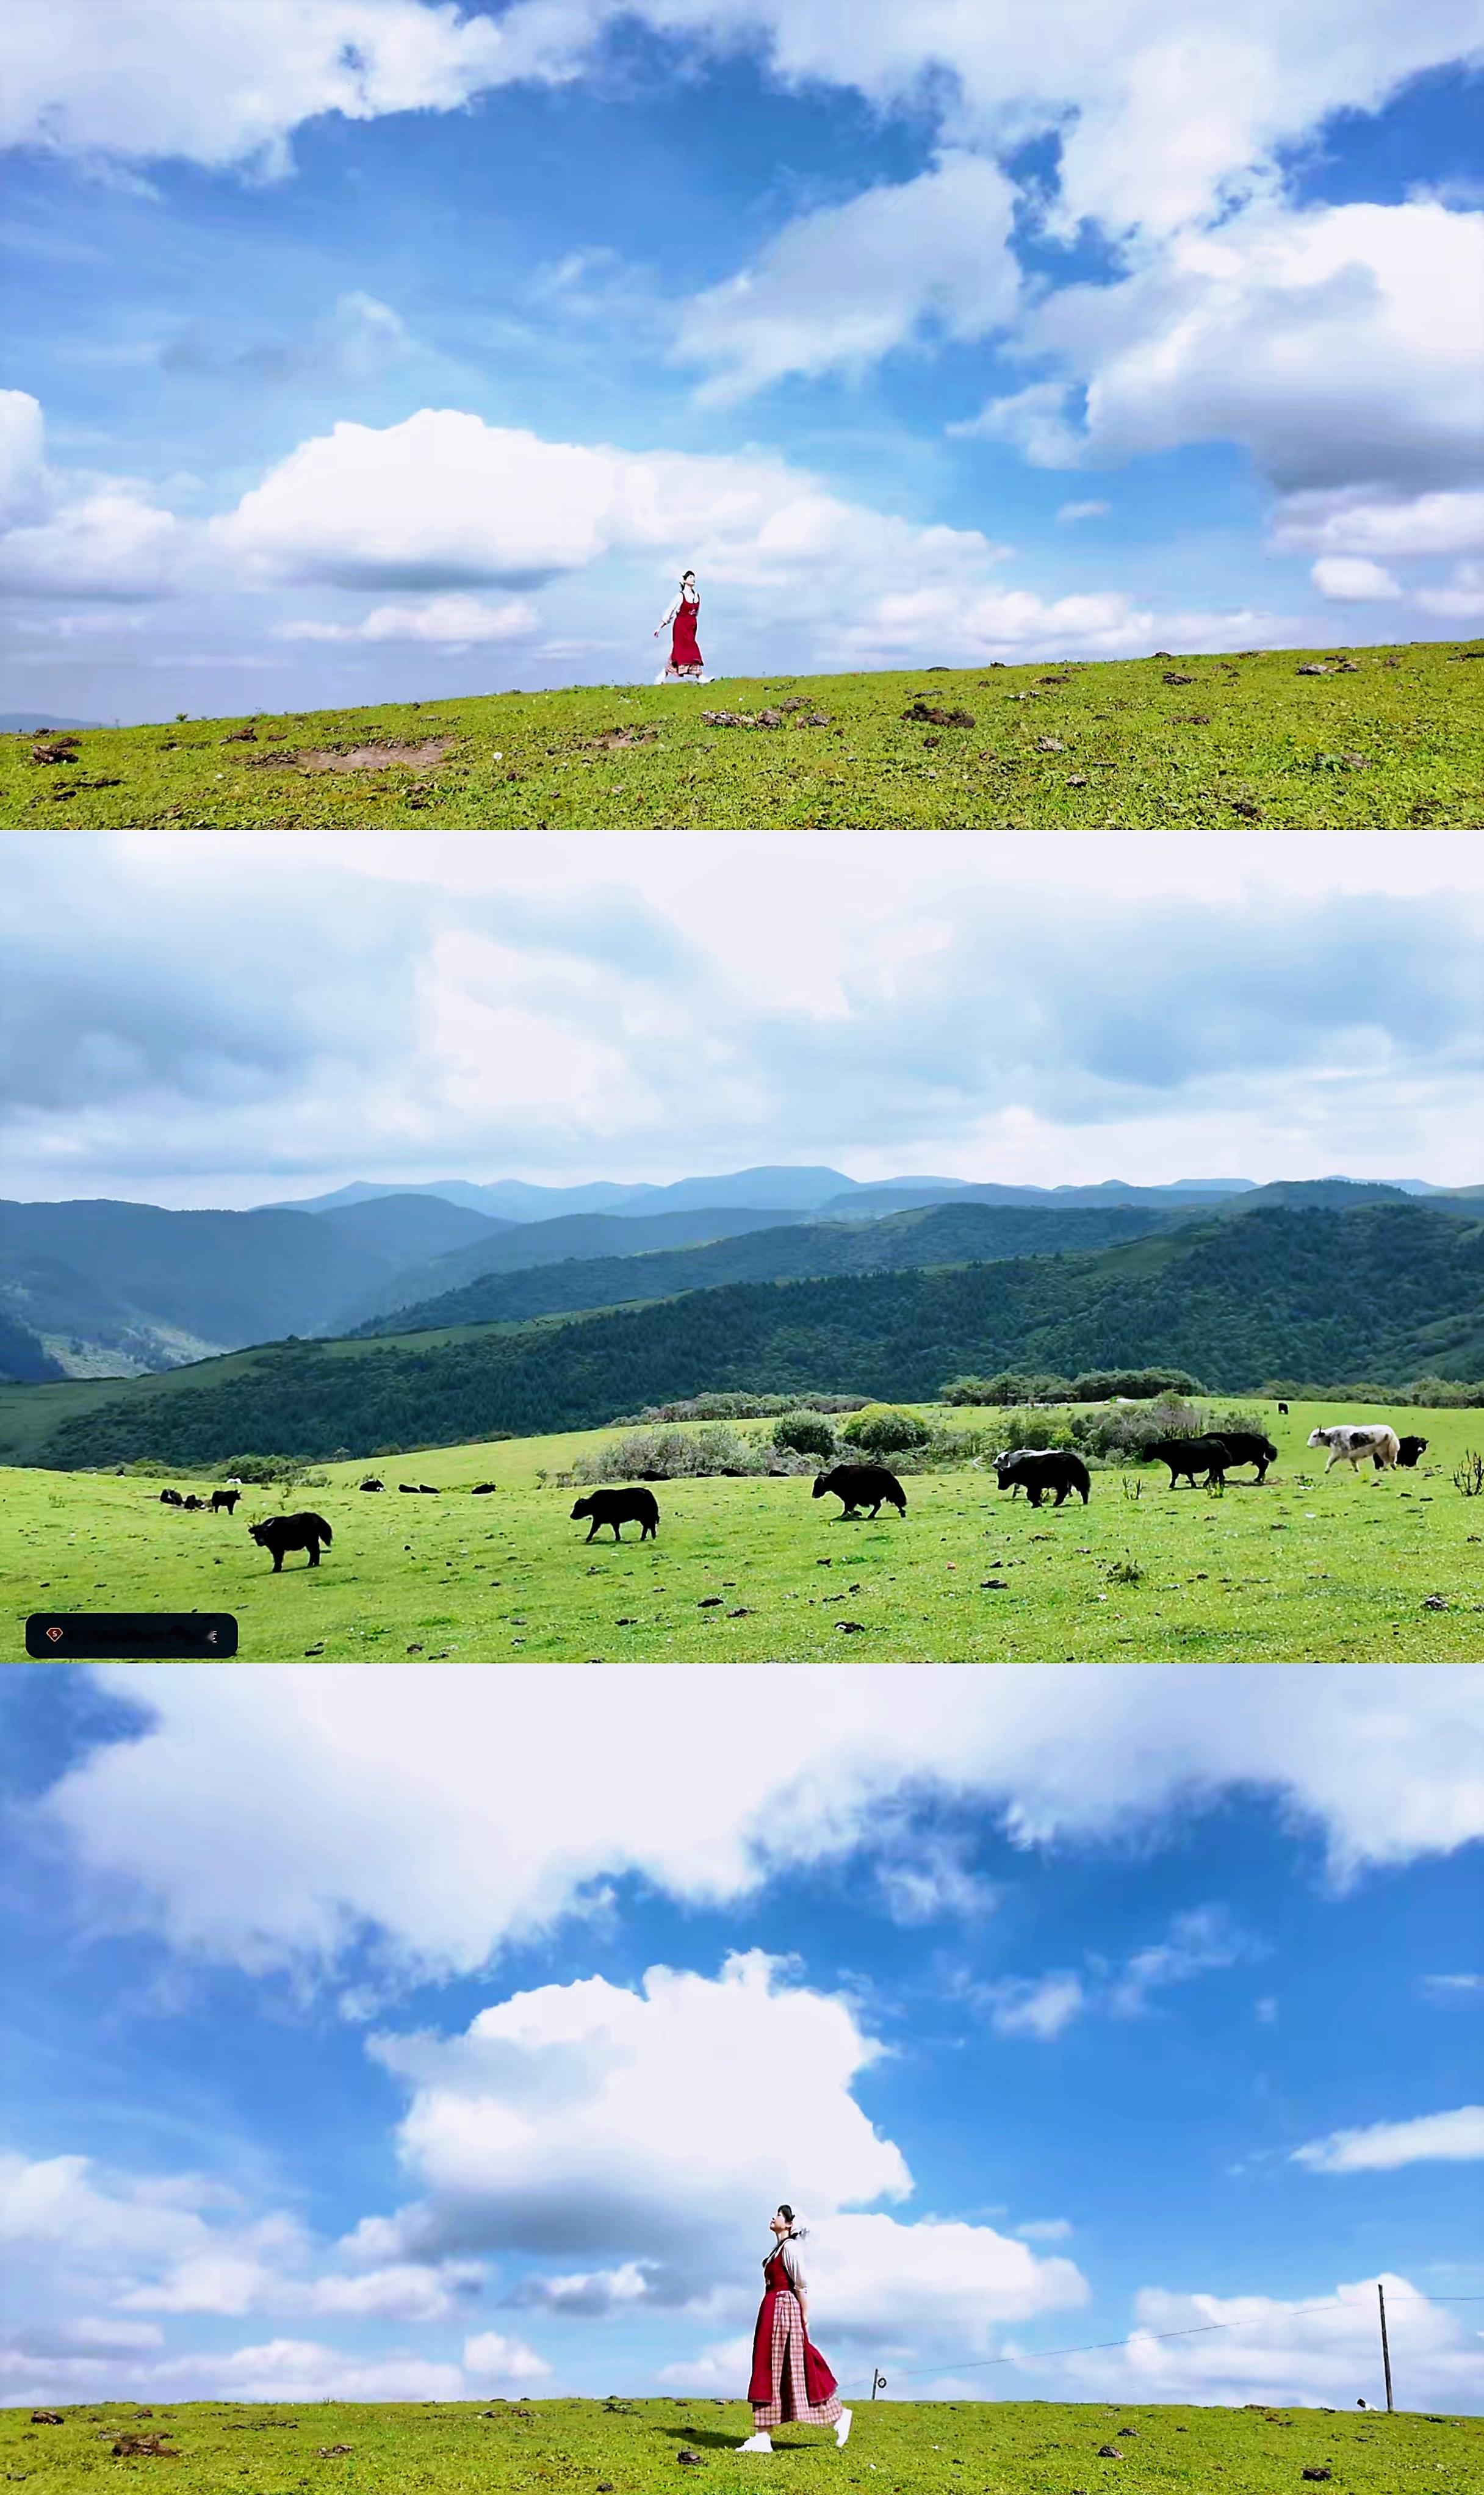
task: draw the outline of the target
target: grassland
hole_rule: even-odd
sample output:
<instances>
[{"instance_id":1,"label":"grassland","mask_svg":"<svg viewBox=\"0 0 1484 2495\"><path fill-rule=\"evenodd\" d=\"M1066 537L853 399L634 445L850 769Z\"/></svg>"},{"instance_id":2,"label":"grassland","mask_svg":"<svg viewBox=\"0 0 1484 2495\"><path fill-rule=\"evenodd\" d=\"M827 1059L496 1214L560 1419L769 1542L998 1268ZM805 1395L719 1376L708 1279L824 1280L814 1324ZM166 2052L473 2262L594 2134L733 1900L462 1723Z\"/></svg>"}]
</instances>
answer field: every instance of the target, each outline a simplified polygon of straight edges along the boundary
<instances>
[{"instance_id":1,"label":"grassland","mask_svg":"<svg viewBox=\"0 0 1484 2495\"><path fill-rule=\"evenodd\" d=\"M718 681L706 686L588 688L82 732L72 762L33 763L31 738L0 738L0 824L219 828L419 827L1221 827L1476 826L1484 821L1484 667L1457 662L1468 645L1423 643L1316 656L1327 675L1297 673L1317 655L1297 651L1103 662ZM703 711L757 712L796 702L776 728L708 727ZM917 697L973 719L969 726L905 717Z\"/></svg>"},{"instance_id":2,"label":"grassland","mask_svg":"<svg viewBox=\"0 0 1484 2495\"><path fill-rule=\"evenodd\" d=\"M145 2422L131 2405L68 2409L62 2426L31 2426L28 2410L0 2414L0 2449L8 2478L42 2495L86 2495L105 2484L175 2477L160 2459L112 2457L118 2432L166 2433L191 2495L298 2495L302 2489L353 2488L359 2495L650 2495L677 2485L683 2451L724 2495L764 2480L796 2487L868 2488L874 2475L883 2495L1088 2495L1116 2479L1120 2495L1296 2495L1306 2470L1327 2470L1333 2495L1475 2495L1484 2485L1484 2421L1474 2418L1115 2404L862 2402L844 2453L819 2429L779 2428L772 2462L735 2455L752 2418L741 2402L649 2400L606 2407L595 2401L350 2406L326 2402L261 2408L196 2403L156 2408ZM1122 2461L1098 2456L1111 2442Z\"/></svg>"},{"instance_id":3,"label":"grassland","mask_svg":"<svg viewBox=\"0 0 1484 2495\"><path fill-rule=\"evenodd\" d=\"M1282 1452L1265 1487L1235 1476L1222 1496L1168 1487L1161 1467L1097 1471L1091 1504L1033 1510L974 1466L908 1477L909 1516L840 1522L834 1500L813 1500L808 1477L692 1480L661 1485L659 1540L591 1543L570 1517L574 1492L554 1479L610 1433L597 1432L438 1450L378 1463L386 1495L360 1494L364 1463L326 1465L290 1494L249 1491L235 1521L162 1508L157 1479L19 1468L0 1473L8 1533L0 1595L8 1658L23 1652L21 1621L30 1610L227 1610L238 1617L243 1660L650 1662L1475 1660L1484 1646L1484 1501L1462 1497L1450 1478L1465 1447L1484 1438L1477 1411L1411 1411L1405 1422L1431 1442L1415 1473L1318 1476L1307 1432L1334 1410L1296 1403L1286 1418L1257 1407ZM244 1528L255 1516L308 1508L329 1520L336 1538L316 1571L294 1554L278 1576ZM402 1496L398 1483L431 1484L441 1497Z\"/></svg>"}]
</instances>

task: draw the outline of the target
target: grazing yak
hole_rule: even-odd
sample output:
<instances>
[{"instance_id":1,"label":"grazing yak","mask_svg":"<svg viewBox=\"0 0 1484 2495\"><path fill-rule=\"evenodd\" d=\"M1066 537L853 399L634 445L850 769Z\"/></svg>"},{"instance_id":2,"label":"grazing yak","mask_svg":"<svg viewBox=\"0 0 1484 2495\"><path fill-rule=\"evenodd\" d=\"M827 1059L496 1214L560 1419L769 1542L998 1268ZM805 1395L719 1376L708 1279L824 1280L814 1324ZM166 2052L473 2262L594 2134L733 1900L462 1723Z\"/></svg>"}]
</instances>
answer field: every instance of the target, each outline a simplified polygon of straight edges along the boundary
<instances>
[{"instance_id":1,"label":"grazing yak","mask_svg":"<svg viewBox=\"0 0 1484 2495\"><path fill-rule=\"evenodd\" d=\"M486 1481L473 1486L472 1494L477 1495L487 1494L496 1492L497 1486L494 1482Z\"/></svg>"},{"instance_id":2,"label":"grazing yak","mask_svg":"<svg viewBox=\"0 0 1484 2495\"><path fill-rule=\"evenodd\" d=\"M1414 1467L1430 1443L1427 1439L1413 1434L1400 1436L1396 1463L1404 1468Z\"/></svg>"},{"instance_id":3,"label":"grazing yak","mask_svg":"<svg viewBox=\"0 0 1484 2495\"><path fill-rule=\"evenodd\" d=\"M1257 1482L1259 1486L1264 1482L1268 1465L1277 1461L1279 1451L1274 1443L1263 1434L1223 1430L1220 1434L1228 1454L1228 1467L1252 1463L1257 1466Z\"/></svg>"},{"instance_id":4,"label":"grazing yak","mask_svg":"<svg viewBox=\"0 0 1484 2495\"><path fill-rule=\"evenodd\" d=\"M357 1486L362 1493L377 1493L385 1491L385 1484L380 1479L373 1477L368 1477Z\"/></svg>"},{"instance_id":5,"label":"grazing yak","mask_svg":"<svg viewBox=\"0 0 1484 2495\"><path fill-rule=\"evenodd\" d=\"M1289 1411L1289 1406L1287 1402L1280 1400L1277 1404L1277 1410L1282 1415L1287 1415Z\"/></svg>"},{"instance_id":6,"label":"grazing yak","mask_svg":"<svg viewBox=\"0 0 1484 2495\"><path fill-rule=\"evenodd\" d=\"M1086 1506L1090 1498L1090 1474L1082 1459L1069 1451L1020 1449L994 1459L998 1485L1001 1491L1025 1489L1031 1506L1038 1508L1045 1494L1053 1492L1059 1508L1072 1493L1079 1495Z\"/></svg>"},{"instance_id":7,"label":"grazing yak","mask_svg":"<svg viewBox=\"0 0 1484 2495\"><path fill-rule=\"evenodd\" d=\"M876 1521L882 1503L891 1503L903 1517L907 1508L906 1494L897 1477L882 1465L843 1463L815 1478L812 1494L817 1499L830 1493L842 1500L842 1521L852 1516L861 1508L869 1507L872 1521Z\"/></svg>"},{"instance_id":8,"label":"grazing yak","mask_svg":"<svg viewBox=\"0 0 1484 2495\"><path fill-rule=\"evenodd\" d=\"M302 1549L308 1552L308 1565L312 1568L320 1565L320 1544L329 1546L332 1541L331 1527L324 1519L310 1511L294 1515L270 1518L249 1527L250 1538L273 1555L273 1573L281 1573L285 1553Z\"/></svg>"},{"instance_id":9,"label":"grazing yak","mask_svg":"<svg viewBox=\"0 0 1484 2495\"><path fill-rule=\"evenodd\" d=\"M181 1503L185 1511L192 1512L203 1512L207 1503L195 1494L188 1494Z\"/></svg>"},{"instance_id":10,"label":"grazing yak","mask_svg":"<svg viewBox=\"0 0 1484 2495\"><path fill-rule=\"evenodd\" d=\"M159 1503L170 1505L178 1508L183 1506L181 1494L173 1489L166 1489L160 1494Z\"/></svg>"},{"instance_id":11,"label":"grazing yak","mask_svg":"<svg viewBox=\"0 0 1484 2495\"><path fill-rule=\"evenodd\" d=\"M1376 1472L1395 1466L1399 1459L1401 1442L1396 1432L1387 1425L1336 1425L1312 1431L1308 1442L1311 1447L1324 1446L1328 1451L1325 1474L1339 1462L1348 1463L1354 1471L1369 1459L1373 1459Z\"/></svg>"},{"instance_id":12,"label":"grazing yak","mask_svg":"<svg viewBox=\"0 0 1484 2495\"><path fill-rule=\"evenodd\" d=\"M209 1503L210 1512L214 1515L223 1511L232 1516L241 1495L240 1490L236 1488L213 1491Z\"/></svg>"},{"instance_id":13,"label":"grazing yak","mask_svg":"<svg viewBox=\"0 0 1484 2495\"><path fill-rule=\"evenodd\" d=\"M615 1542L621 1541L621 1526L624 1522L639 1522L642 1539L656 1538L659 1520L659 1506L652 1491L641 1487L597 1490L576 1500L571 1513L572 1520L589 1519L591 1526L585 1540L590 1543L603 1525L611 1525Z\"/></svg>"},{"instance_id":14,"label":"grazing yak","mask_svg":"<svg viewBox=\"0 0 1484 2495\"><path fill-rule=\"evenodd\" d=\"M1159 1461L1169 1465L1171 1490L1177 1487L1180 1476L1188 1477L1191 1488L1195 1487L1197 1474L1205 1474L1208 1485L1224 1483L1224 1471L1232 1459L1226 1440L1214 1436L1194 1436L1150 1441L1139 1452L1139 1462Z\"/></svg>"}]
</instances>

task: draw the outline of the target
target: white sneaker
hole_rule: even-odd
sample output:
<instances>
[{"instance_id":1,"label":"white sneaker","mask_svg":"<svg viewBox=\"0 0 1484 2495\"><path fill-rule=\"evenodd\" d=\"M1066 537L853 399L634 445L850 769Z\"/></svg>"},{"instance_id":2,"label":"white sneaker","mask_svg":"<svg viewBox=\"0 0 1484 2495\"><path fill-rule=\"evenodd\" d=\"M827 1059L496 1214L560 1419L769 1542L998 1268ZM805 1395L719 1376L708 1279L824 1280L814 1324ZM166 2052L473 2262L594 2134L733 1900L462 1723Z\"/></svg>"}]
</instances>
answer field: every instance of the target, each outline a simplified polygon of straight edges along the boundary
<instances>
[{"instance_id":1,"label":"white sneaker","mask_svg":"<svg viewBox=\"0 0 1484 2495\"><path fill-rule=\"evenodd\" d=\"M852 2410L844 2407L836 2423L835 2433L837 2448L843 2449L849 2438L852 2421Z\"/></svg>"},{"instance_id":2,"label":"white sneaker","mask_svg":"<svg viewBox=\"0 0 1484 2495\"><path fill-rule=\"evenodd\" d=\"M769 2432L759 2430L736 2449L743 2453L762 2453L771 2454L773 2449Z\"/></svg>"}]
</instances>

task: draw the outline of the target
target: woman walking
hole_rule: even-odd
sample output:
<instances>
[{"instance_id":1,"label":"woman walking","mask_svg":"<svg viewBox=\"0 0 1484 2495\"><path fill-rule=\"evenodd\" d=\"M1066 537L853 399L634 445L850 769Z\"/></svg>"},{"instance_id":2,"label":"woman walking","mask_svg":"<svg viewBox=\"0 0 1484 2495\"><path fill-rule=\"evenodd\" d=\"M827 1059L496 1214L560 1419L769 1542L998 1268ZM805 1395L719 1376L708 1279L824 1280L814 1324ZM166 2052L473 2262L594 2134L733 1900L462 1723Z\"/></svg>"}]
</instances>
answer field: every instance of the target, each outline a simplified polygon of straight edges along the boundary
<instances>
[{"instance_id":1,"label":"woman walking","mask_svg":"<svg viewBox=\"0 0 1484 2495\"><path fill-rule=\"evenodd\" d=\"M807 2288L796 2247L807 2232L788 2205L781 2204L770 2224L777 2242L763 2263L764 2292L755 2330L753 2367L749 2390L756 2431L739 2449L742 2452L772 2453L770 2427L782 2423L834 2425L837 2448L845 2448L853 2413L841 2405L835 2379L821 2355L809 2341L807 2327Z\"/></svg>"},{"instance_id":2,"label":"woman walking","mask_svg":"<svg viewBox=\"0 0 1484 2495\"><path fill-rule=\"evenodd\" d=\"M694 571L688 570L682 577L679 591L652 637L658 637L668 628L672 628L670 656L661 681L701 678L703 663L696 637L699 599Z\"/></svg>"}]
</instances>

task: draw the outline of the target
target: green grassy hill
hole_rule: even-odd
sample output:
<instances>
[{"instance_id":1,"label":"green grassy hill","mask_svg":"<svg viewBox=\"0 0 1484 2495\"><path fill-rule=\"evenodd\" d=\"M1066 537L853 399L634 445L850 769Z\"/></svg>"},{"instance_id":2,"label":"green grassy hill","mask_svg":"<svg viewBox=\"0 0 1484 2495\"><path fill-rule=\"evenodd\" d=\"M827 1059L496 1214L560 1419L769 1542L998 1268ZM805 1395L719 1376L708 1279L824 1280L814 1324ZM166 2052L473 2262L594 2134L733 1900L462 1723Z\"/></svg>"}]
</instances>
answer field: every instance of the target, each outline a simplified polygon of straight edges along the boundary
<instances>
[{"instance_id":1,"label":"green grassy hill","mask_svg":"<svg viewBox=\"0 0 1484 2495\"><path fill-rule=\"evenodd\" d=\"M1484 2484L1484 2423L1473 2418L1338 2414L1316 2408L1202 2408L1125 2402L1077 2405L1048 2401L874 2402L856 2393L851 2437L843 2454L825 2429L776 2428L774 2463L735 2455L753 2421L745 2404L700 2396L604 2403L575 2398L455 2403L156 2403L146 2424L131 2403L68 2407L62 2426L30 2428L28 2410L0 2416L0 2446L11 2476L24 2476L36 2495L81 2495L157 2464L109 2457L119 2432L164 2432L195 2495L282 2495L283 2488L356 2488L359 2495L401 2495L414 2486L441 2495L512 2495L537 2483L560 2495L590 2495L595 2483L645 2495L675 2486L679 2454L693 2452L707 2482L729 2495L771 2468L805 2489L865 2487L874 2473L891 2495L1066 2495L1117 2476L1120 2495L1213 2495L1217 2475L1226 2495L1297 2495L1304 2470L1328 2470L1336 2495L1475 2495ZM1124 2455L1117 2464L1098 2456L1109 2443Z\"/></svg>"},{"instance_id":2,"label":"green grassy hill","mask_svg":"<svg viewBox=\"0 0 1484 2495\"><path fill-rule=\"evenodd\" d=\"M238 1618L242 1660L614 1663L910 1661L913 1662L1473 1660L1484 1639L1484 1502L1460 1496L1451 1476L1484 1432L1479 1412L1293 1402L1286 1416L1268 1402L1245 1406L1281 1451L1264 1486L1235 1474L1221 1496L1169 1485L1162 1466L1118 1465L1093 1470L1091 1503L1036 1510L1000 1491L984 1462L962 1461L905 1475L908 1515L844 1521L804 1475L688 1478L655 1485L662 1519L656 1540L588 1541L572 1516L575 1468L628 1434L609 1431L467 1444L377 1463L385 1494L362 1494L365 1462L319 1465L292 1489L249 1490L234 1520L162 1506L159 1478L32 1468L0 1473L7 1534L0 1561L0 1661L22 1654L24 1616L36 1610L227 1610ZM1422 1465L1409 1472L1323 1475L1307 1434L1334 1418L1390 1420L1429 1439ZM330 1523L334 1542L313 1571L295 1554L277 1576L246 1528L261 1517L308 1508ZM1005 1417L916 1408L937 1423L981 1422L991 1452ZM770 1424L742 1422L740 1435L766 1438ZM404 1481L441 1494L403 1496ZM181 1490L210 1483L179 1473Z\"/></svg>"},{"instance_id":3,"label":"green grassy hill","mask_svg":"<svg viewBox=\"0 0 1484 2495\"><path fill-rule=\"evenodd\" d=\"M0 823L256 827L366 824L767 828L793 826L1282 827L1477 825L1484 820L1484 715L1468 644L1418 643L1343 653L1280 652L715 682L708 686L591 688L78 733L71 761L33 761L30 737L0 739ZM771 708L781 725L712 727L706 711L757 715ZM922 718L918 696L971 724Z\"/></svg>"},{"instance_id":4,"label":"green grassy hill","mask_svg":"<svg viewBox=\"0 0 1484 2495\"><path fill-rule=\"evenodd\" d=\"M647 1306L504 1326L475 1326L404 1336L272 1344L153 1378L0 1389L0 1456L61 1467L108 1465L146 1456L202 1464L247 1450L320 1457L603 1425L615 1414L714 1389L789 1393L827 1390L898 1400L932 1398L949 1376L1025 1367L1070 1375L1097 1367L1169 1366L1192 1371L1215 1389L1245 1390L1273 1375L1402 1382L1420 1375L1484 1376L1484 1219L1405 1201L1342 1213L1267 1210L1234 1221L1220 1217L1098 1252L700 1290Z\"/></svg>"}]
</instances>

